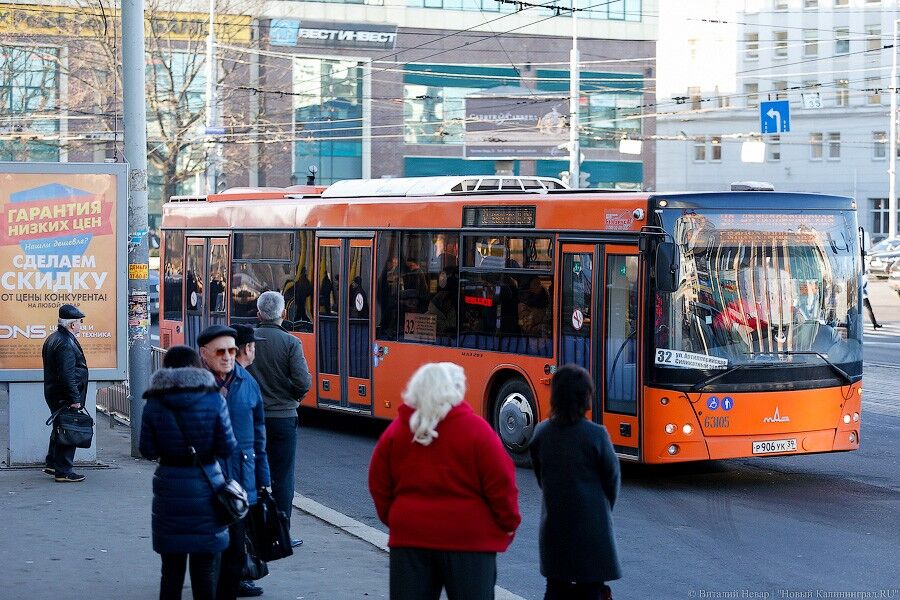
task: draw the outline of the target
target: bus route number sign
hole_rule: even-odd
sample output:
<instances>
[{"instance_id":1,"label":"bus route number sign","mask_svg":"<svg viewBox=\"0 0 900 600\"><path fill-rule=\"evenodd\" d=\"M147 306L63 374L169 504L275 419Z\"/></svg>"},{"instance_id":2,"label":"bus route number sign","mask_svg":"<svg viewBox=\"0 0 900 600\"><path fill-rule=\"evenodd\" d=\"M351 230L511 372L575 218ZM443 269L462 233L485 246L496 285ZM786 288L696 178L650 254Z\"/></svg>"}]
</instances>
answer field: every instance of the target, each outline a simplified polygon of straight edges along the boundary
<instances>
[{"instance_id":1,"label":"bus route number sign","mask_svg":"<svg viewBox=\"0 0 900 600\"><path fill-rule=\"evenodd\" d=\"M728 359L706 355L676 350L658 349L655 356L655 365L706 370L723 369L727 368L728 364Z\"/></svg>"}]
</instances>

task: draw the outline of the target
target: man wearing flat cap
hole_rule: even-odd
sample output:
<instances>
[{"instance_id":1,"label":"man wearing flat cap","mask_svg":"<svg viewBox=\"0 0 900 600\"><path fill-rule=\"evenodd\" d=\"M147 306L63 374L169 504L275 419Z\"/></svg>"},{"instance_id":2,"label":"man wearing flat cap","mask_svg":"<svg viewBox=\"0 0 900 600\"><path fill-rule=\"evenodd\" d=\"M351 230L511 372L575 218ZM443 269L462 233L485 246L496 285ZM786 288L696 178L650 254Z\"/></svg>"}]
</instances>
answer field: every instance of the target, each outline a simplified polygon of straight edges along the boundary
<instances>
[{"instance_id":1,"label":"man wearing flat cap","mask_svg":"<svg viewBox=\"0 0 900 600\"><path fill-rule=\"evenodd\" d=\"M211 325L200 332L197 341L203 363L214 376L216 384L226 401L233 430L238 446L234 453L222 463L224 474L244 486L251 506L257 502L257 489L270 486L269 467L266 452L264 409L259 386L252 376L236 361L238 332L234 329L221 325ZM237 597L246 556L245 542L246 525L243 519L229 526L229 547L222 553L220 573L216 596L217 600L232 600ZM261 587L257 590L256 595L262 593Z\"/></svg>"},{"instance_id":2,"label":"man wearing flat cap","mask_svg":"<svg viewBox=\"0 0 900 600\"><path fill-rule=\"evenodd\" d=\"M52 413L64 408L79 409L85 406L89 374L84 353L76 337L81 329L82 320L85 316L78 308L70 304L63 304L58 311L58 329L48 337L43 345L42 354L44 373L44 390L45 400ZM84 480L85 476L74 472L73 467L76 447L58 444L55 435L59 417L53 422L44 472L54 476L56 482L79 482Z\"/></svg>"}]
</instances>

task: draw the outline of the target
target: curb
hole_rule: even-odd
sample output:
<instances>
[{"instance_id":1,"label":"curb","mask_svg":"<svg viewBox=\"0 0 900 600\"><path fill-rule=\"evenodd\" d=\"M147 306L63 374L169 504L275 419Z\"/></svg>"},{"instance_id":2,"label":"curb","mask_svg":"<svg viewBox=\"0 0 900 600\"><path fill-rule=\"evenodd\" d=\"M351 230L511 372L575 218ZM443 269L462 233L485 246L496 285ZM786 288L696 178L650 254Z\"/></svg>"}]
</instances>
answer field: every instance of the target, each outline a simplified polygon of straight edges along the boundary
<instances>
[{"instance_id":1,"label":"curb","mask_svg":"<svg viewBox=\"0 0 900 600\"><path fill-rule=\"evenodd\" d=\"M388 534L365 524L300 494L295 492L293 502L294 507L347 533L374 546L384 552L389 552L388 543ZM526 599L496 585L495 590L495 600L524 600Z\"/></svg>"}]
</instances>

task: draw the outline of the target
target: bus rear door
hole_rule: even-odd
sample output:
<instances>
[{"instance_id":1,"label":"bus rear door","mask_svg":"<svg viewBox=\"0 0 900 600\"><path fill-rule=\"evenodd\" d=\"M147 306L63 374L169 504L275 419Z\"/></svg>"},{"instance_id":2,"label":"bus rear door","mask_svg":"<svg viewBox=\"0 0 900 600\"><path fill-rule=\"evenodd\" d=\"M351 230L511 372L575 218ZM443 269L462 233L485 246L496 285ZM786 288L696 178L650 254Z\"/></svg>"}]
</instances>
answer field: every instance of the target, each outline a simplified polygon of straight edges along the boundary
<instances>
[{"instance_id":1,"label":"bus rear door","mask_svg":"<svg viewBox=\"0 0 900 600\"><path fill-rule=\"evenodd\" d=\"M210 237L188 236L186 242L185 269L184 318L185 344L195 348L197 335L206 327L213 324L227 324L228 273L229 267L228 245L230 240L226 237Z\"/></svg>"},{"instance_id":2,"label":"bus rear door","mask_svg":"<svg viewBox=\"0 0 900 600\"><path fill-rule=\"evenodd\" d=\"M592 408L593 420L606 426L618 454L636 459L640 457L638 408L639 390L638 360L640 356L639 313L639 255L637 246L602 244L574 244L562 244L560 266L561 297L559 349L559 364L575 363L591 372L597 393Z\"/></svg>"},{"instance_id":3,"label":"bus rear door","mask_svg":"<svg viewBox=\"0 0 900 600\"><path fill-rule=\"evenodd\" d=\"M319 238L317 248L317 287L318 309L316 380L319 406L345 410L372 415L372 338L370 301L372 290L372 238L356 239Z\"/></svg>"}]
</instances>

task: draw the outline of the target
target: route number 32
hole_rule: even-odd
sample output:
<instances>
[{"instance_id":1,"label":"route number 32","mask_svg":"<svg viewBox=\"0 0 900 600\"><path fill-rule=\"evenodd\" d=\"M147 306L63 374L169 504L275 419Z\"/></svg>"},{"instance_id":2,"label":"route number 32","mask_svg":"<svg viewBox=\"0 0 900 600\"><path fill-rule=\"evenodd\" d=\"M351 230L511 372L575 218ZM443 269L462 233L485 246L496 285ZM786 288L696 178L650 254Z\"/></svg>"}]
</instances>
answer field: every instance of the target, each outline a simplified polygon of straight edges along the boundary
<instances>
[{"instance_id":1,"label":"route number 32","mask_svg":"<svg viewBox=\"0 0 900 600\"><path fill-rule=\"evenodd\" d=\"M673 351L669 350L657 350L655 364L672 364L674 359Z\"/></svg>"}]
</instances>

